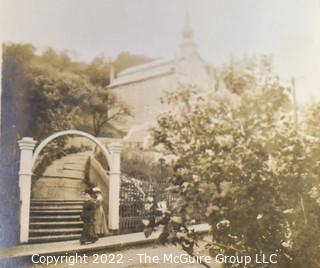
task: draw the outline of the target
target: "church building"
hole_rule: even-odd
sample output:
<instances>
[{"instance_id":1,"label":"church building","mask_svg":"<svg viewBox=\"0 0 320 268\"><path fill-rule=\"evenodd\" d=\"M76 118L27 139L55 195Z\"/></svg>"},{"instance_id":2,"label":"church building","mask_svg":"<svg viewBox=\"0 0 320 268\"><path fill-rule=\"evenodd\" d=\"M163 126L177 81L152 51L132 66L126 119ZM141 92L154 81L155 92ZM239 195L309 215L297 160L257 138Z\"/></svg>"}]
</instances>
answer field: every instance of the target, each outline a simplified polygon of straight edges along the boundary
<instances>
[{"instance_id":1,"label":"church building","mask_svg":"<svg viewBox=\"0 0 320 268\"><path fill-rule=\"evenodd\" d=\"M116 79L111 74L111 82L108 88L116 93L132 110L133 116L127 120L122 129L128 133L126 139L132 142L142 142L147 135L147 131L151 124L155 122L158 115L162 112L169 108L166 105L161 103L161 97L165 96L166 92L177 89L179 86L188 85L194 85L203 89L208 89L210 86L210 73L206 64L199 54L194 38L193 32L188 20L186 19L178 55L172 59L159 59L143 64L128 68L118 73Z\"/></svg>"}]
</instances>

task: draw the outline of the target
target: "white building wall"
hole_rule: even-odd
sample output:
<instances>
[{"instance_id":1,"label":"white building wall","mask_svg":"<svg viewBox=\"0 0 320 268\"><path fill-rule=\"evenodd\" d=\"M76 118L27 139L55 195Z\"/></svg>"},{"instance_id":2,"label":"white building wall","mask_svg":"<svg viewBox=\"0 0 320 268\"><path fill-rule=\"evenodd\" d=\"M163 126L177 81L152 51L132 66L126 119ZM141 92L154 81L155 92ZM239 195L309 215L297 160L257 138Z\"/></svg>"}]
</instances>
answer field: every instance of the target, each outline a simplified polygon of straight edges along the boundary
<instances>
[{"instance_id":1,"label":"white building wall","mask_svg":"<svg viewBox=\"0 0 320 268\"><path fill-rule=\"evenodd\" d=\"M176 88L176 83L175 74L170 74L172 75L168 75L150 79L144 81L136 82L121 86L112 90L118 95L119 97L129 105L133 113L133 117L129 118L123 125L123 129L128 130L132 127L140 125L148 124L155 120L156 116L161 112L166 110L168 106L161 104L160 98L165 96L165 92L172 90Z\"/></svg>"},{"instance_id":2,"label":"white building wall","mask_svg":"<svg viewBox=\"0 0 320 268\"><path fill-rule=\"evenodd\" d=\"M167 74L162 75L155 77L148 77L148 72L143 68L134 75L143 77L145 74L145 80L136 80L130 81L124 73L121 78L126 79L127 83L122 85L118 85L112 89L123 101L129 105L133 113L133 117L129 118L120 126L122 130L132 133L133 130L141 139L147 136L147 129L155 122L158 115L168 109L168 105L161 103L161 98L165 96L168 91L176 90L180 86L187 85L195 85L199 88L205 90L210 90L210 78L205 63L197 53L195 53L186 57L180 58L170 62L167 66ZM153 65L153 71L157 70ZM120 81L118 77L116 81Z\"/></svg>"}]
</instances>

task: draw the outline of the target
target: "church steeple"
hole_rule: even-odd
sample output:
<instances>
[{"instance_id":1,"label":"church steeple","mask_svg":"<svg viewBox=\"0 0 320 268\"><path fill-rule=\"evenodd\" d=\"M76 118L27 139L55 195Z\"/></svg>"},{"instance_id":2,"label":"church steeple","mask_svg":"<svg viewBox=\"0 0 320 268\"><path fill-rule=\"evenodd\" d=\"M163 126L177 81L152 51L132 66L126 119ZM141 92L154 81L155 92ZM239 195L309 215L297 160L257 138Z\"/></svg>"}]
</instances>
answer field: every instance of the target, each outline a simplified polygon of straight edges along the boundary
<instances>
[{"instance_id":1,"label":"church steeple","mask_svg":"<svg viewBox=\"0 0 320 268\"><path fill-rule=\"evenodd\" d=\"M185 38L189 39L189 38L193 39L193 31L190 25L188 12L186 15L184 28L183 29L183 38Z\"/></svg>"},{"instance_id":2,"label":"church steeple","mask_svg":"<svg viewBox=\"0 0 320 268\"><path fill-rule=\"evenodd\" d=\"M190 15L186 14L185 24L183 28L183 32L182 41L180 47L181 52L181 56L186 57L190 56L196 53L197 53L197 49L196 45L194 41L194 36L193 31L190 24L189 20L189 16Z\"/></svg>"}]
</instances>

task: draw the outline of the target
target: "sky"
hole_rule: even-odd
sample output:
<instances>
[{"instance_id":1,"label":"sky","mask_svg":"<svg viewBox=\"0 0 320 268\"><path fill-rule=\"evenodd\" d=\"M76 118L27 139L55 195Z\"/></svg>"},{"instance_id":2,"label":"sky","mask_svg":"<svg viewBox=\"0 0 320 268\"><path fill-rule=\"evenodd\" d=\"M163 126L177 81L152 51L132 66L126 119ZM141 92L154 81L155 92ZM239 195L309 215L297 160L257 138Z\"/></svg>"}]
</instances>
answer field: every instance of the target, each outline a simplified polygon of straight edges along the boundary
<instances>
[{"instance_id":1,"label":"sky","mask_svg":"<svg viewBox=\"0 0 320 268\"><path fill-rule=\"evenodd\" d=\"M218 65L228 62L231 57L238 58L245 56L257 56L263 54L272 54L275 70L286 82L295 77L298 102L320 101L320 0L22 0L0 0L0 42L19 42L30 43L41 50L50 47L60 50L68 50L78 60L90 61L96 56L101 54L113 58L122 51L127 51L152 57L172 57L176 54L181 38L186 13L188 13L200 54L205 61L211 64Z\"/></svg>"}]
</instances>

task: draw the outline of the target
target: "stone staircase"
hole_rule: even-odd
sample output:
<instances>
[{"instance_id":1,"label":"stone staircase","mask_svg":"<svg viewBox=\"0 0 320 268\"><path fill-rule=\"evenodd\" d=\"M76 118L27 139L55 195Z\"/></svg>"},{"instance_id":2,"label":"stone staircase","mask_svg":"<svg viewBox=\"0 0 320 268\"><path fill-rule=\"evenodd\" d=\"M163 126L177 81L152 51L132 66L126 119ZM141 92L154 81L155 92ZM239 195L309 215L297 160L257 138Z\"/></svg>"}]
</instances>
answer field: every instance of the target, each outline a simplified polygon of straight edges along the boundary
<instances>
[{"instance_id":1,"label":"stone staircase","mask_svg":"<svg viewBox=\"0 0 320 268\"><path fill-rule=\"evenodd\" d=\"M56 160L47 167L42 176L33 182L32 191L32 197L30 207L29 243L53 242L79 239L82 229L83 224L80 217L82 210L84 194L83 193L86 188L85 173L86 165L90 152L81 152L68 155Z\"/></svg>"},{"instance_id":2,"label":"stone staircase","mask_svg":"<svg viewBox=\"0 0 320 268\"><path fill-rule=\"evenodd\" d=\"M29 243L53 242L79 239L82 229L83 222L81 221L80 216L82 210L83 200L55 200L34 199L31 200L29 234Z\"/></svg>"},{"instance_id":3,"label":"stone staircase","mask_svg":"<svg viewBox=\"0 0 320 268\"><path fill-rule=\"evenodd\" d=\"M83 199L83 193L86 188L85 174L86 164L90 154L90 152L80 152L78 153L70 154L59 159L54 161L51 165L47 167L41 177L33 181L32 190L32 199L51 200L76 200Z\"/></svg>"}]
</instances>

